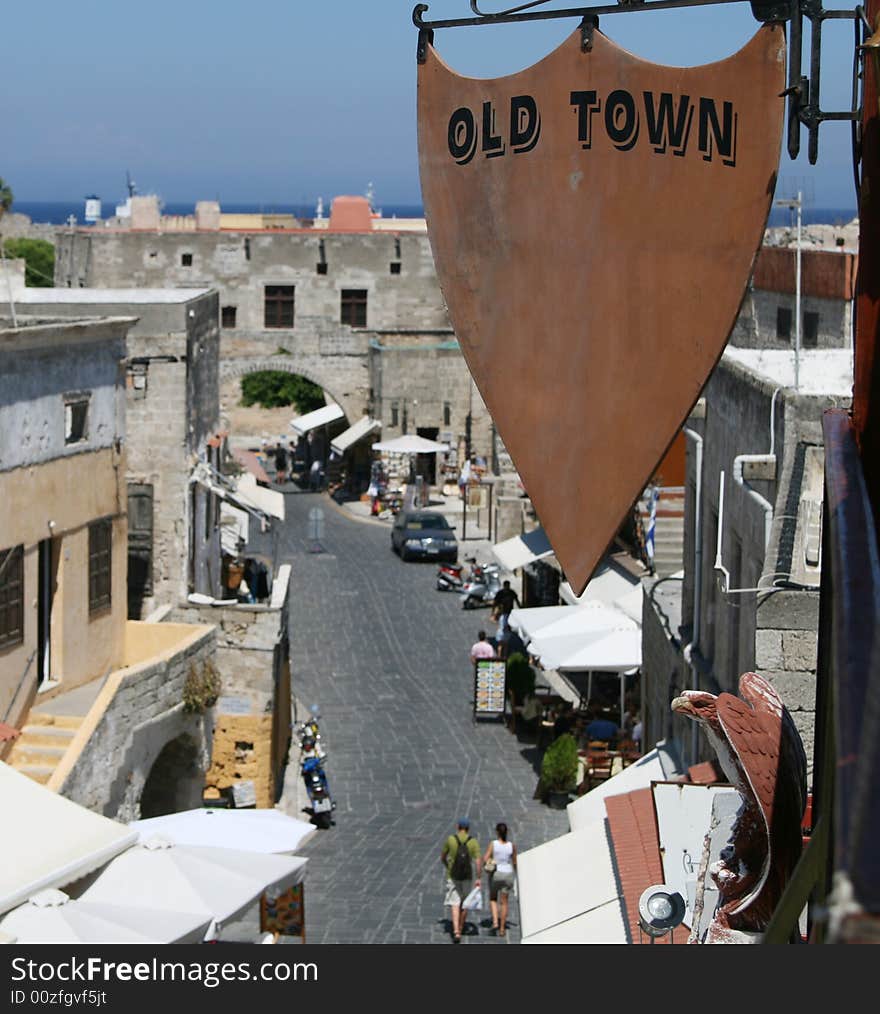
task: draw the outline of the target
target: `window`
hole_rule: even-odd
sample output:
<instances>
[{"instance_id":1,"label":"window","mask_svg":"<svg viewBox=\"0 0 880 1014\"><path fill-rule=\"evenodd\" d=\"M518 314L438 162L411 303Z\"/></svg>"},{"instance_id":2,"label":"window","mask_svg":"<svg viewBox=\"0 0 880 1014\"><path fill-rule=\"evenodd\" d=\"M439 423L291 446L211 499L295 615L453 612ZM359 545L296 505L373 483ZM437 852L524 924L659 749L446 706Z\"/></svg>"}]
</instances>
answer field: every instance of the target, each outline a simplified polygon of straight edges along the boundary
<instances>
[{"instance_id":1,"label":"window","mask_svg":"<svg viewBox=\"0 0 880 1014\"><path fill-rule=\"evenodd\" d=\"M790 309L786 307L778 306L777 311L776 336L779 339L790 341L791 337L792 313Z\"/></svg>"},{"instance_id":2,"label":"window","mask_svg":"<svg viewBox=\"0 0 880 1014\"><path fill-rule=\"evenodd\" d=\"M319 262L316 266L316 273L320 275L327 275L328 270L328 266L326 262Z\"/></svg>"},{"instance_id":3,"label":"window","mask_svg":"<svg viewBox=\"0 0 880 1014\"><path fill-rule=\"evenodd\" d=\"M85 396L75 398L71 397L65 401L65 445L73 444L81 442L87 439L88 431L88 416L89 398Z\"/></svg>"},{"instance_id":4,"label":"window","mask_svg":"<svg viewBox=\"0 0 880 1014\"><path fill-rule=\"evenodd\" d=\"M818 312L809 311L804 313L803 320L803 343L804 347L810 347L814 348L818 347L819 317Z\"/></svg>"},{"instance_id":5,"label":"window","mask_svg":"<svg viewBox=\"0 0 880 1014\"><path fill-rule=\"evenodd\" d=\"M341 293L341 323L356 327L366 327L367 319L367 290L358 290L344 289Z\"/></svg>"},{"instance_id":6,"label":"window","mask_svg":"<svg viewBox=\"0 0 880 1014\"><path fill-rule=\"evenodd\" d=\"M223 306L221 309L221 327L226 328L236 328L236 306Z\"/></svg>"},{"instance_id":7,"label":"window","mask_svg":"<svg viewBox=\"0 0 880 1014\"><path fill-rule=\"evenodd\" d=\"M251 257L251 247L249 238L245 238L244 243L244 251L246 260L250 261Z\"/></svg>"},{"instance_id":8,"label":"window","mask_svg":"<svg viewBox=\"0 0 880 1014\"><path fill-rule=\"evenodd\" d=\"M140 620L144 597L153 594L152 569L153 526L153 485L128 483L128 564L127 581L128 603L128 619Z\"/></svg>"},{"instance_id":9,"label":"window","mask_svg":"<svg viewBox=\"0 0 880 1014\"><path fill-rule=\"evenodd\" d=\"M112 521L108 518L89 524L89 613L93 614L109 607L111 603L111 566L112 544Z\"/></svg>"},{"instance_id":10,"label":"window","mask_svg":"<svg viewBox=\"0 0 880 1014\"><path fill-rule=\"evenodd\" d=\"M392 402L391 409L391 426L396 428L399 424L399 406L397 401Z\"/></svg>"},{"instance_id":11,"label":"window","mask_svg":"<svg viewBox=\"0 0 880 1014\"><path fill-rule=\"evenodd\" d=\"M23 545L0 551L0 649L23 643L23 601L24 597L23 564Z\"/></svg>"},{"instance_id":12,"label":"window","mask_svg":"<svg viewBox=\"0 0 880 1014\"><path fill-rule=\"evenodd\" d=\"M399 275L401 272L401 265L400 261L390 262L390 273L393 275Z\"/></svg>"},{"instance_id":13,"label":"window","mask_svg":"<svg viewBox=\"0 0 880 1014\"><path fill-rule=\"evenodd\" d=\"M266 285L265 289L264 316L264 327L269 328L292 328L294 324L294 299L295 287L288 285Z\"/></svg>"},{"instance_id":14,"label":"window","mask_svg":"<svg viewBox=\"0 0 880 1014\"><path fill-rule=\"evenodd\" d=\"M443 425L448 427L451 423L451 404L448 402L443 402Z\"/></svg>"},{"instance_id":15,"label":"window","mask_svg":"<svg viewBox=\"0 0 880 1014\"><path fill-rule=\"evenodd\" d=\"M186 267L191 267L193 262L193 257L192 253L183 253L181 256L181 266Z\"/></svg>"}]
</instances>

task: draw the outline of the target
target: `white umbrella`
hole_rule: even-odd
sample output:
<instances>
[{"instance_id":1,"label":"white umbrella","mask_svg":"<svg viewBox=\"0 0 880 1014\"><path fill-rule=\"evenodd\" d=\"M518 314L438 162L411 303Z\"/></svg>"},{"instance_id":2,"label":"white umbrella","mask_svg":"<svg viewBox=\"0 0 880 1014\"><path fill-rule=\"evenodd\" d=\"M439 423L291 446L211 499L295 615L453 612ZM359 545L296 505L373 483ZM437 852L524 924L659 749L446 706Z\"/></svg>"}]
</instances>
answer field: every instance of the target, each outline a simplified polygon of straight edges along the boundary
<instances>
[{"instance_id":1,"label":"white umbrella","mask_svg":"<svg viewBox=\"0 0 880 1014\"><path fill-rule=\"evenodd\" d=\"M450 450L450 445L444 443L440 443L415 435L408 434L391 440L377 442L372 444L372 449L387 452L409 454L446 452Z\"/></svg>"},{"instance_id":2,"label":"white umbrella","mask_svg":"<svg viewBox=\"0 0 880 1014\"><path fill-rule=\"evenodd\" d=\"M267 889L282 891L302 880L307 859L301 857L265 854L229 849L174 845L166 839L156 836L141 844L134 846L110 862L82 897L86 901L113 904L129 904L148 908L207 912L213 919L216 927L239 916Z\"/></svg>"},{"instance_id":3,"label":"white umbrella","mask_svg":"<svg viewBox=\"0 0 880 1014\"><path fill-rule=\"evenodd\" d=\"M211 921L210 913L149 909L129 905L118 898L116 904L94 903L82 899L74 900L58 889L47 889L36 894L26 903L9 912L0 923L3 932L12 935L19 944L196 943L201 941Z\"/></svg>"},{"instance_id":4,"label":"white umbrella","mask_svg":"<svg viewBox=\"0 0 880 1014\"><path fill-rule=\"evenodd\" d=\"M177 845L225 848L264 853L292 853L316 833L316 826L273 809L236 810L231 809L198 808L191 810L130 822L129 826L139 832L141 843L157 833Z\"/></svg>"}]
</instances>

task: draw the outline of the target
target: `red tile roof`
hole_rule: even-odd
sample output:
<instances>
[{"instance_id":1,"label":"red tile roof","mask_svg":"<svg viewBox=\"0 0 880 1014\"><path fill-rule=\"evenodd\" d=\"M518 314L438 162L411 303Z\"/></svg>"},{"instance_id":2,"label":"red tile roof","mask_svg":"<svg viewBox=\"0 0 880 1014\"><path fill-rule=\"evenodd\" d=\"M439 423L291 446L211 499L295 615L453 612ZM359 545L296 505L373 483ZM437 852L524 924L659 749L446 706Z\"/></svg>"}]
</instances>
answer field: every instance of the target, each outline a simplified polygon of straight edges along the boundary
<instances>
[{"instance_id":1,"label":"red tile roof","mask_svg":"<svg viewBox=\"0 0 880 1014\"><path fill-rule=\"evenodd\" d=\"M639 898L647 887L664 882L663 871L658 841L658 832L652 788L644 788L629 793L606 797L605 804L618 874L623 894L624 912L632 943L649 943L650 939L640 931L638 913ZM657 943L670 943L670 937L657 938Z\"/></svg>"},{"instance_id":2,"label":"red tile roof","mask_svg":"<svg viewBox=\"0 0 880 1014\"><path fill-rule=\"evenodd\" d=\"M691 766L688 770L688 775L692 783L705 785L717 783L724 780L713 761L707 761Z\"/></svg>"},{"instance_id":3,"label":"red tile roof","mask_svg":"<svg viewBox=\"0 0 880 1014\"><path fill-rule=\"evenodd\" d=\"M369 203L365 197L357 196L338 196L333 199L328 226L329 231L372 231L372 215Z\"/></svg>"}]
</instances>

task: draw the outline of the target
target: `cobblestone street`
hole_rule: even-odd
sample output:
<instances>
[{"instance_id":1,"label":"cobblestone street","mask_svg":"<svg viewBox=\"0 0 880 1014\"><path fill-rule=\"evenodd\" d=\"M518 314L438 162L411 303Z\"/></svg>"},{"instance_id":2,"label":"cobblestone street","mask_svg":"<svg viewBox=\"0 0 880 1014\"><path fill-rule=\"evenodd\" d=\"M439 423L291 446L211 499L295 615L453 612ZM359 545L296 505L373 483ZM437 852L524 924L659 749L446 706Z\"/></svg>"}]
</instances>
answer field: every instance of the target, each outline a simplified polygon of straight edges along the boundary
<instances>
[{"instance_id":1,"label":"cobblestone street","mask_svg":"<svg viewBox=\"0 0 880 1014\"><path fill-rule=\"evenodd\" d=\"M487 611L464 612L456 595L435 590L434 564L404 563L390 551L390 526L351 519L324 495L289 495L280 556L292 565L291 638L293 693L301 704L319 703L322 712L321 731L328 753L327 774L337 806L335 827L319 832L302 851L307 856L307 942L450 943L448 912L443 906L444 874L438 855L458 816L467 816L483 851L499 819L505 821L520 851L568 831L566 812L552 810L532 799L537 779L534 746L520 741L500 722L473 720L471 668L468 653L481 624L490 624ZM508 940L489 937L489 910L471 916L464 943L519 941L519 913L513 899ZM322 552L314 552L306 524L310 507L321 506L326 524ZM290 765L285 797L289 798L298 766Z\"/></svg>"}]
</instances>

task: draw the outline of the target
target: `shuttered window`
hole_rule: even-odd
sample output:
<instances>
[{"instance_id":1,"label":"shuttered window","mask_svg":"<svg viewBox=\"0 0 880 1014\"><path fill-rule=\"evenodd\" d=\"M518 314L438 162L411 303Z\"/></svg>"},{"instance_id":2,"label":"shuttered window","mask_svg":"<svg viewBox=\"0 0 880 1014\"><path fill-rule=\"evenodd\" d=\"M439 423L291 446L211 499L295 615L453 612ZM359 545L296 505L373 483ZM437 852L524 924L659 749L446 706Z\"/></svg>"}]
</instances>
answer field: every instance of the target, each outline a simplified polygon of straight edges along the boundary
<instances>
[{"instance_id":1,"label":"shuttered window","mask_svg":"<svg viewBox=\"0 0 880 1014\"><path fill-rule=\"evenodd\" d=\"M112 521L108 518L89 524L89 610L90 614L106 609L111 603Z\"/></svg>"},{"instance_id":2,"label":"shuttered window","mask_svg":"<svg viewBox=\"0 0 880 1014\"><path fill-rule=\"evenodd\" d=\"M23 545L0 551L0 649L23 643L23 604L24 592L23 569Z\"/></svg>"}]
</instances>

